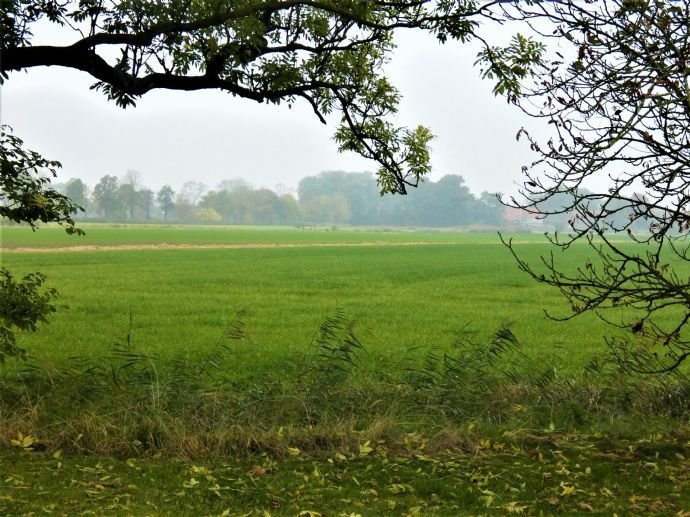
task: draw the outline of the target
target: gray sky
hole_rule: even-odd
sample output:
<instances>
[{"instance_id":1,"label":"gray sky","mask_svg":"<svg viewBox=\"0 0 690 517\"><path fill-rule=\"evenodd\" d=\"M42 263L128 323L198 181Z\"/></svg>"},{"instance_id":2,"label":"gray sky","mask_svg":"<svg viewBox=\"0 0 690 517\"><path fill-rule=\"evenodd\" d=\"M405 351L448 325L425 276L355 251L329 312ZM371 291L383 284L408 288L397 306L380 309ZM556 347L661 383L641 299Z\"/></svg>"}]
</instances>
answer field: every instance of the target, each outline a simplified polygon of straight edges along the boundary
<instances>
[{"instance_id":1,"label":"gray sky","mask_svg":"<svg viewBox=\"0 0 690 517\"><path fill-rule=\"evenodd\" d=\"M88 87L96 81L83 73L53 66L12 74L2 89L2 122L10 124L29 147L64 164L58 182L77 176L92 187L105 173L121 177L129 168L140 172L145 186L156 189L167 183L177 189L186 180L200 181L212 188L224 179L242 177L255 186L295 188L300 178L325 170L374 171L377 165L351 153L339 154L332 139L336 121L326 126L318 122L308 105L299 103L292 108L262 105L218 92L151 92L137 102L137 107L123 110ZM432 36L409 32L398 38L398 46L387 73L404 97L396 123L409 126L427 125L437 137L432 144L433 180L447 174L462 174L473 193L514 191L521 167L533 158L524 142L515 142L516 132L522 125L535 126L501 98L493 97L490 82L479 79L479 70L473 66L478 46L453 42L440 46Z\"/></svg>"}]
</instances>

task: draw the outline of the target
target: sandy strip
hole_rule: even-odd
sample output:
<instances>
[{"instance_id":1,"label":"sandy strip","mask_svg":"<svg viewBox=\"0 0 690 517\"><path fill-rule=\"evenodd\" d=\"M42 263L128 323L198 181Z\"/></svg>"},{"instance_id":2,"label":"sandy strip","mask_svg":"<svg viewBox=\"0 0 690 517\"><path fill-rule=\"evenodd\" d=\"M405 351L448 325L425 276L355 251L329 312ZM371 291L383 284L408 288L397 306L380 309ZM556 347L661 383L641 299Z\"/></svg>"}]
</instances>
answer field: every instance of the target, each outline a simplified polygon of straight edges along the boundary
<instances>
[{"instance_id":1,"label":"sandy strip","mask_svg":"<svg viewBox=\"0 0 690 517\"><path fill-rule=\"evenodd\" d=\"M439 245L470 244L468 243L446 242L392 242L379 241L375 242L347 243L267 243L223 244L171 244L167 243L151 244L117 245L110 246L106 245L92 245L57 247L36 247L0 248L1 253L32 253L55 252L87 252L131 250L158 250L199 249L268 249L291 248L322 247L349 247L394 246L416 246ZM494 244L492 243L480 243L484 244Z\"/></svg>"}]
</instances>

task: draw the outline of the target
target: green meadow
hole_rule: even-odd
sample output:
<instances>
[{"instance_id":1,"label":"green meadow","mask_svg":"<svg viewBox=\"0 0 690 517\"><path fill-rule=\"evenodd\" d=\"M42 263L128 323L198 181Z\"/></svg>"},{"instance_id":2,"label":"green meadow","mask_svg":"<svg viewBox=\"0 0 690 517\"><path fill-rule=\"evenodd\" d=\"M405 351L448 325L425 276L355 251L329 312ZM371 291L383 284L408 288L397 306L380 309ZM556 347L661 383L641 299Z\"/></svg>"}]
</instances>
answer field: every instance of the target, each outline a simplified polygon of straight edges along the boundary
<instances>
[{"instance_id":1,"label":"green meadow","mask_svg":"<svg viewBox=\"0 0 690 517\"><path fill-rule=\"evenodd\" d=\"M338 229L338 227L318 226L294 227L237 226L141 225L100 225L88 223L80 226L87 234L77 237L68 235L59 227L50 225L35 232L23 227L3 227L1 236L3 249L29 247L48 248L53 247L149 245L212 245L221 246L254 244L273 245L337 244L388 243L456 243L464 240L460 232L448 230L426 230L412 229L402 230L359 228ZM495 242L495 235L475 233L471 242Z\"/></svg>"},{"instance_id":2,"label":"green meadow","mask_svg":"<svg viewBox=\"0 0 690 517\"><path fill-rule=\"evenodd\" d=\"M62 309L36 333L22 335L20 344L35 354L56 358L100 352L128 333L143 350L166 356L181 350L203 350L213 346L241 309L252 343L243 352L256 368L273 367L307 351L321 320L338 307L355 320L372 368L378 357L418 356L429 349L451 347L460 333L470 331L486 335L507 324L536 357L563 356L574 370L603 350L604 325L589 314L567 322L554 322L544 315L545 307L559 315L569 314L558 292L538 285L520 271L496 234L409 231L305 230L297 229L154 227L143 228L87 227L85 237L68 236L55 227L32 233L23 227L3 229L4 265L19 274L42 270L61 294ZM549 251L541 235L517 234L522 254L533 259ZM164 244L191 247L187 248L135 249L139 246L159 246ZM587 251L583 246L571 260L582 260ZM77 251L64 251L67 246L86 247Z\"/></svg>"}]
</instances>

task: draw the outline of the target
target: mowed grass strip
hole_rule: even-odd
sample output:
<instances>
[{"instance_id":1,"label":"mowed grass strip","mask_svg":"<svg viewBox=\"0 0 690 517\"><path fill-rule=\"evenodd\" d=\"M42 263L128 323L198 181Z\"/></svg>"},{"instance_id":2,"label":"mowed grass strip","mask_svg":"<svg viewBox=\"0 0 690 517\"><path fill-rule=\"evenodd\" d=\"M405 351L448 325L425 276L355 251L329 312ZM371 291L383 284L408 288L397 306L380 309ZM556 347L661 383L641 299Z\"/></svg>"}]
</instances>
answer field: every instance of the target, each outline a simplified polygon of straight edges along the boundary
<instances>
[{"instance_id":1,"label":"mowed grass strip","mask_svg":"<svg viewBox=\"0 0 690 517\"><path fill-rule=\"evenodd\" d=\"M544 307L564 315L569 310L557 291L535 283L519 270L511 256L494 236L479 235L477 241L438 246L291 247L287 248L136 250L4 254L3 263L17 275L40 270L48 275L50 285L59 289L64 307L35 334L22 333L19 343L33 354L58 360L72 356L99 354L130 332L139 349L165 357L210 349L241 309L249 309L246 321L252 342L238 348L238 371L246 375L283 366L304 356L322 319L339 306L359 323L357 333L365 346L364 365L375 369L379 359L420 357L433 348L449 349L461 331L473 330L483 337L508 324L533 355L544 358L563 357L566 368L577 370L595 353L604 351L603 336L608 328L590 314L560 324L544 316ZM533 259L550 250L547 245L525 244L521 249ZM570 254L574 264L584 259L588 252L583 245Z\"/></svg>"}]
</instances>

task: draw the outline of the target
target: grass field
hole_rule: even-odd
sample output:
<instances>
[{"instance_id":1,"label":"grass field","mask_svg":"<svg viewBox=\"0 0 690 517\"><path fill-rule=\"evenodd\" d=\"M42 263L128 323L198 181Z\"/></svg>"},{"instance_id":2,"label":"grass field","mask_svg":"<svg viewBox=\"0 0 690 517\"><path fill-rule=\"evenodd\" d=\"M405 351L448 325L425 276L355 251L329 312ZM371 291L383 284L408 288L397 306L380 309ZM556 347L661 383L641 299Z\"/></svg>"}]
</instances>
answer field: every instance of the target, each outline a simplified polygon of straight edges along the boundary
<instances>
[{"instance_id":1,"label":"grass field","mask_svg":"<svg viewBox=\"0 0 690 517\"><path fill-rule=\"evenodd\" d=\"M239 310L248 309L247 321L253 345L244 351L245 359L272 367L306 351L321 320L338 306L355 319L373 366L378 356L416 355L433 347L448 348L465 328L487 335L507 323L536 356L562 355L572 368L577 368L602 349L604 326L590 315L565 323L553 322L544 316L543 308L554 308L557 315L567 313L558 293L538 285L521 273L496 235L443 232L302 231L298 229L144 228L92 227L83 238L66 236L55 227L33 233L23 228L3 228L3 249L38 247L42 252L4 253L3 263L17 274L40 270L48 275L50 285L58 288L68 309L58 311L51 324L21 338L21 344L36 354L48 354L54 358L100 352L128 332L131 314L133 338L142 349L164 355L182 349L190 351L211 348ZM110 249L119 246L155 246L163 243L188 246L253 245L275 244L291 246L266 248ZM525 255L535 257L548 250L537 235L519 235ZM68 252L61 249L73 244L107 247Z\"/></svg>"},{"instance_id":2,"label":"grass field","mask_svg":"<svg viewBox=\"0 0 690 517\"><path fill-rule=\"evenodd\" d=\"M48 226L34 232L22 227L2 227L2 245L4 249L23 248L54 248L59 247L145 245L203 245L224 246L253 244L278 245L389 243L455 243L459 241L461 234L456 231L442 230L421 230L415 229L401 230L358 228L338 229L334 227L287 227L241 226L137 225L87 225L79 225L86 231L86 235L78 237L67 235L60 227ZM474 233L472 242L495 242L495 235Z\"/></svg>"},{"instance_id":3,"label":"grass field","mask_svg":"<svg viewBox=\"0 0 690 517\"><path fill-rule=\"evenodd\" d=\"M197 515L318 516L516 514L690 514L690 381L681 375L649 380L607 368L599 374L583 368L593 356L606 354L603 337L610 329L589 313L562 323L546 318L544 308L564 316L569 310L557 292L533 282L519 269L496 235L450 231L142 226L88 226L86 238L68 237L58 228L2 228L2 263L16 275L42 270L61 294L61 309L35 333L23 333L18 342L34 356L28 363L9 361L0 370L0 514ZM518 253L533 262L551 250L538 234L516 234ZM576 245L560 258L573 268L590 256L585 245ZM232 340L222 337L239 317L248 339ZM458 337L473 331L471 344L458 345ZM510 334L494 332L509 327L522 345L516 346Z\"/></svg>"}]
</instances>

